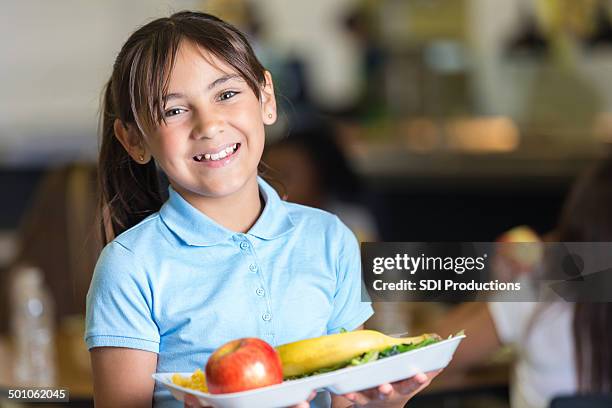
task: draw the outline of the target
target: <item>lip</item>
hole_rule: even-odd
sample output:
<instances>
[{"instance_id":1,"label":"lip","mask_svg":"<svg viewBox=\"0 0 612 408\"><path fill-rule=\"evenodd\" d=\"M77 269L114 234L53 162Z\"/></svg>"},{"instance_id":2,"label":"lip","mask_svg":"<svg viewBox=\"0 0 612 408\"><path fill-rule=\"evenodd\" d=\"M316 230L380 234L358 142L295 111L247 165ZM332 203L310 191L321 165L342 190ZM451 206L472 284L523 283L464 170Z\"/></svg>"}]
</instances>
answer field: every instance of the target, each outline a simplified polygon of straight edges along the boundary
<instances>
[{"instance_id":1,"label":"lip","mask_svg":"<svg viewBox=\"0 0 612 408\"><path fill-rule=\"evenodd\" d=\"M241 151L242 143L238 142L234 143L229 143L218 147L213 150L209 150L205 152L199 153L193 156L192 155L192 161L198 165L202 165L211 168L220 168L226 166L235 160ZM212 161L208 160L196 161L193 157L202 154L208 153L210 154L219 152L228 147L229 147L235 144L237 145L237 149L233 153L221 160Z\"/></svg>"},{"instance_id":2,"label":"lip","mask_svg":"<svg viewBox=\"0 0 612 408\"><path fill-rule=\"evenodd\" d=\"M211 154L218 153L223 150L234 145L235 144L241 144L238 142L230 142L232 143L227 143L223 145L218 146L212 149L207 150L203 150L193 155L194 157L198 155Z\"/></svg>"}]
</instances>

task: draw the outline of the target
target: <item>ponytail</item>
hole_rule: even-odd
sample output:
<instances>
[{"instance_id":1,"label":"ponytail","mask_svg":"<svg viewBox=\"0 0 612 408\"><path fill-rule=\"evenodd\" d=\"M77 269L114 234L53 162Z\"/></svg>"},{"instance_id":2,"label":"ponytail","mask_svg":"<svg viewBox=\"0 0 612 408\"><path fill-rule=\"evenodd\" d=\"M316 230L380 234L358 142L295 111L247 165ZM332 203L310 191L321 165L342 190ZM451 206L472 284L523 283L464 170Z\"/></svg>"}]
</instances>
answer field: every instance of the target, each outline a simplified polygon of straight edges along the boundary
<instances>
[{"instance_id":1,"label":"ponytail","mask_svg":"<svg viewBox=\"0 0 612 408\"><path fill-rule=\"evenodd\" d=\"M152 158L147 164L138 164L133 160L115 136L114 127L114 122L117 117L113 95L113 84L111 78L106 85L102 102L103 110L101 114L101 144L98 169L99 205L98 205L100 230L102 242L106 244L124 231L135 225L151 214L159 210L162 204L158 175L155 163Z\"/></svg>"}]
</instances>

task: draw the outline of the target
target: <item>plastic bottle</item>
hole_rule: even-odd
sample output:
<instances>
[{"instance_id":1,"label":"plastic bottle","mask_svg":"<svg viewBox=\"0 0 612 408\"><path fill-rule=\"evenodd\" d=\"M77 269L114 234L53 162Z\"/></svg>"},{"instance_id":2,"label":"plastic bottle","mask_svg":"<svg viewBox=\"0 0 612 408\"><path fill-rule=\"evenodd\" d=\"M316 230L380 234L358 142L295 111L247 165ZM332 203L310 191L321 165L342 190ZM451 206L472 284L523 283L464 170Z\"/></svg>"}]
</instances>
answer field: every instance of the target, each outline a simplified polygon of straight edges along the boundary
<instances>
[{"instance_id":1,"label":"plastic bottle","mask_svg":"<svg viewBox=\"0 0 612 408\"><path fill-rule=\"evenodd\" d=\"M22 385L37 386L51 386L55 384L56 374L54 311L53 299L44 284L41 271L35 267L23 266L17 269L12 281L11 294L12 318L11 325L14 342L14 370L15 380Z\"/></svg>"}]
</instances>

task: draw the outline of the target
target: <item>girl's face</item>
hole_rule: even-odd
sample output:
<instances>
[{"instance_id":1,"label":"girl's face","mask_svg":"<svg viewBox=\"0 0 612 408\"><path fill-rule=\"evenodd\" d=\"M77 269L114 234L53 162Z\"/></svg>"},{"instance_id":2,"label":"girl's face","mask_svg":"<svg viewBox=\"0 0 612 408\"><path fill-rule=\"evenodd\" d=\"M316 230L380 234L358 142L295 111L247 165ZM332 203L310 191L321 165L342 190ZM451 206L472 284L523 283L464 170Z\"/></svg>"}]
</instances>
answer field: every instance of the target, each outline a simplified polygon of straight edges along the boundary
<instances>
[{"instance_id":1,"label":"girl's face","mask_svg":"<svg viewBox=\"0 0 612 408\"><path fill-rule=\"evenodd\" d=\"M230 66L190 41L183 41L177 53L175 64L169 79L168 93L163 110L166 121L144 138L145 147L167 175L173 188L189 202L193 204L204 198L228 197L256 184L257 170L264 146L264 124L272 124L276 119L276 107L271 76L266 71L266 84L261 89L261 99L257 97L244 79Z\"/></svg>"}]
</instances>

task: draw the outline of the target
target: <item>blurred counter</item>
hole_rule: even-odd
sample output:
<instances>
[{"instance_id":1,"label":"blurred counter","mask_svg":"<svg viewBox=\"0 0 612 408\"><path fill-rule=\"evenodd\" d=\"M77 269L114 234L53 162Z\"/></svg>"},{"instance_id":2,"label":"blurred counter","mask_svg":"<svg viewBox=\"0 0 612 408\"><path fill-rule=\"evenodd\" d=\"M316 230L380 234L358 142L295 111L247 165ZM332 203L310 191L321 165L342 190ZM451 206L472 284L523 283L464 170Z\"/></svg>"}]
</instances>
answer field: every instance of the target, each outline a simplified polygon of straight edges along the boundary
<instances>
[{"instance_id":1,"label":"blurred counter","mask_svg":"<svg viewBox=\"0 0 612 408\"><path fill-rule=\"evenodd\" d=\"M373 188L380 184L398 186L397 181L416 183L434 183L439 188L441 182L449 180L455 183L481 183L485 181L523 181L547 183L570 180L590 163L603 156L612 146L612 118L606 129L599 132L609 136L598 135L595 131L585 129L581 132L552 125L544 128L535 128L517 124L508 117L497 116L457 118L414 118L382 119L369 123L341 122L337 124L338 137L343 150L358 172L367 179L372 181Z\"/></svg>"},{"instance_id":2,"label":"blurred counter","mask_svg":"<svg viewBox=\"0 0 612 408\"><path fill-rule=\"evenodd\" d=\"M351 156L358 172L375 187L380 185L398 187L402 184L419 185L430 184L439 189L446 184L474 185L481 184L493 189L520 183L527 186L548 185L562 185L568 183L590 164L596 160L597 156L586 155L582 157L543 157L535 155L516 153L478 155L438 152L440 153L418 154L396 149L389 146L372 146L367 152Z\"/></svg>"}]
</instances>

